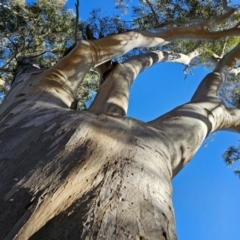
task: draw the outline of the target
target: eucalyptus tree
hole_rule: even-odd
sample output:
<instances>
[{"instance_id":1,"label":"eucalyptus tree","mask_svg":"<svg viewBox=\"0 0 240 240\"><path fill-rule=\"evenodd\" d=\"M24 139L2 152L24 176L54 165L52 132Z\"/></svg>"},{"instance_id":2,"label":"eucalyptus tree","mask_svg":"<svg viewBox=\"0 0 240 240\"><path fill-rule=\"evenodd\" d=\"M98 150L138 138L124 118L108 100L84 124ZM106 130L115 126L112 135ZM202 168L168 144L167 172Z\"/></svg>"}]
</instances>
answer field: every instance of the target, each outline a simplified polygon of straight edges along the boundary
<instances>
[{"instance_id":1,"label":"eucalyptus tree","mask_svg":"<svg viewBox=\"0 0 240 240\"><path fill-rule=\"evenodd\" d=\"M92 40L80 40L69 53L48 69L42 69L30 63L23 69L20 65L15 74L15 80L0 109L0 144L1 148L0 167L2 202L0 206L0 234L6 239L147 239L176 240L174 217L171 196L172 192L171 180L190 160L209 133L223 129L240 132L240 109L230 108L217 96L220 86L237 65L237 61L240 57L240 45L238 44L217 61L213 71L204 78L189 102L147 123L126 116L128 106L129 88L139 73L157 63L164 62L176 62L172 55L159 49L150 50L127 58L120 64L116 64L105 73L96 98L86 111L75 111L71 109L80 84L89 70L122 56L133 49L138 48L149 49L166 46L177 40L212 41L239 36L240 32L238 26L225 25L222 29L217 27L238 14L235 8L228 6L225 0L222 4L222 14L211 18L199 19L182 26L174 26L160 30L150 31L137 29Z\"/></svg>"}]
</instances>

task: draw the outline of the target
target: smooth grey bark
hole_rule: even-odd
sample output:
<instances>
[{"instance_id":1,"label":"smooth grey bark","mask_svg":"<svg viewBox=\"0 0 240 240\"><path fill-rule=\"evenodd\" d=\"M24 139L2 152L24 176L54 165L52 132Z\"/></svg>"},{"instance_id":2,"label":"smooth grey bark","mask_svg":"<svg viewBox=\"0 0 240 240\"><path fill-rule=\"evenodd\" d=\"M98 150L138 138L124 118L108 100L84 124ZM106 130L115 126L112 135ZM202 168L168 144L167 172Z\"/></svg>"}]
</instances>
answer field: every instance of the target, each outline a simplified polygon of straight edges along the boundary
<instances>
[{"instance_id":1,"label":"smooth grey bark","mask_svg":"<svg viewBox=\"0 0 240 240\"><path fill-rule=\"evenodd\" d=\"M127 99L129 88L135 77L144 69L162 60L160 52L150 53L133 58L123 64L127 74L121 74L121 68L116 68L106 81L110 85L107 97L95 102L88 111L74 111L70 109L79 83L90 68L99 65L136 47L160 45L166 43L165 34L151 34L139 31L134 31L94 41L81 41L69 54L48 70L20 74L17 78L0 109L0 175L1 179L0 186L1 199L0 210L0 234L5 240L12 239L147 239L176 240L174 217L171 196L171 180L190 160L208 134L223 128L239 131L239 110L228 109L217 96L217 91L229 70L234 64L234 59L240 59L240 44L220 61L215 70L204 79L189 102L150 122L145 123L135 119L124 117L127 107ZM194 38L198 36L187 29L180 29L179 38L187 35ZM110 100L115 104L114 108L105 106ZM121 76L122 84L117 83L118 72ZM100 90L99 95L104 95L105 90Z\"/></svg>"},{"instance_id":2,"label":"smooth grey bark","mask_svg":"<svg viewBox=\"0 0 240 240\"><path fill-rule=\"evenodd\" d=\"M83 112L42 109L32 111L24 116L17 114L12 119L18 119L16 126L7 130L7 134L1 136L1 192L3 199L1 206L1 234L7 239L121 239L129 238L134 239L138 238L163 239L175 239L174 232L174 220L171 199L171 169L168 150L170 148L166 137L156 130L144 123L133 119L123 118L116 118L105 115L97 115Z\"/></svg>"}]
</instances>

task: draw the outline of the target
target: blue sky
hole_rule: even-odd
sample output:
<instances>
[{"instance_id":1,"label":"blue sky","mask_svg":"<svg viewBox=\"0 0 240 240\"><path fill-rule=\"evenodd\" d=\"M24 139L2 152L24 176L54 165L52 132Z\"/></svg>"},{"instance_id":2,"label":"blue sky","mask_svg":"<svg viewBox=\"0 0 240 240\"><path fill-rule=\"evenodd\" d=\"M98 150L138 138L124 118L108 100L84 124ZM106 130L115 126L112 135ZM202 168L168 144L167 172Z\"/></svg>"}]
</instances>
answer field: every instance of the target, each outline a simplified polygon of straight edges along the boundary
<instances>
[{"instance_id":1,"label":"blue sky","mask_svg":"<svg viewBox=\"0 0 240 240\"><path fill-rule=\"evenodd\" d=\"M239 137L237 133L219 132L214 135L214 141L207 140L207 147L202 146L192 160L173 180L173 200L175 211L178 240L238 240L240 235L240 229L238 225L238 218L240 215L240 209L239 205L240 197L240 180L233 173L233 168L227 168L221 156L224 151L230 145L237 145ZM132 117L146 121L150 120L162 114L183 103L188 102L201 80L208 72L203 69L193 69L193 76L189 76L184 82L183 66L176 64L171 64L166 63L157 65L141 74L133 85L131 90L129 110L128 115ZM92 8L100 7L102 12L110 15L114 13L114 0L82 0L80 4L80 19L85 20ZM74 1L68 1L67 6L74 9Z\"/></svg>"}]
</instances>

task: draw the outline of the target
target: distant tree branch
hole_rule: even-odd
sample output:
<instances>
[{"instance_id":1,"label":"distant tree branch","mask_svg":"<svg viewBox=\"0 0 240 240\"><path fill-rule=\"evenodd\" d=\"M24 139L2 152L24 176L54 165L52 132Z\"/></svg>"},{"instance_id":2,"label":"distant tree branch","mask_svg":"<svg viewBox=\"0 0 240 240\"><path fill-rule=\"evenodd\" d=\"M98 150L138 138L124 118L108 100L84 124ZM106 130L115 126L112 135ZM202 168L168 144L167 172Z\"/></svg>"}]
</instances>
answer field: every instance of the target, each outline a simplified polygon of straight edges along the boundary
<instances>
[{"instance_id":1,"label":"distant tree branch","mask_svg":"<svg viewBox=\"0 0 240 240\"><path fill-rule=\"evenodd\" d=\"M229 7L229 10L224 14L218 17L207 20L200 24L204 27L208 27L212 25L216 25L221 23L227 19L231 16L236 12L236 9L232 8Z\"/></svg>"},{"instance_id":2,"label":"distant tree branch","mask_svg":"<svg viewBox=\"0 0 240 240\"><path fill-rule=\"evenodd\" d=\"M24 57L27 58L35 58L45 54L45 53L49 51L44 51L39 54L31 56L33 55L31 55Z\"/></svg>"},{"instance_id":3,"label":"distant tree branch","mask_svg":"<svg viewBox=\"0 0 240 240\"><path fill-rule=\"evenodd\" d=\"M145 0L148 5L149 6L151 10L154 15L156 22L157 23L159 24L159 20L158 16L153 7L150 1L149 0Z\"/></svg>"},{"instance_id":4,"label":"distant tree branch","mask_svg":"<svg viewBox=\"0 0 240 240\"><path fill-rule=\"evenodd\" d=\"M199 24L204 22L207 20L201 19L190 19L190 20L182 22L180 21L169 21L161 24L157 26L157 28L161 28L166 27L170 25L175 25L182 26L192 24Z\"/></svg>"},{"instance_id":5,"label":"distant tree branch","mask_svg":"<svg viewBox=\"0 0 240 240\"><path fill-rule=\"evenodd\" d=\"M226 13L218 17L207 20L205 19L191 19L187 21L183 22L177 21L170 21L159 25L160 28L165 27L169 25L180 25L197 24L198 26L207 27L208 27L212 25L216 25L221 23L225 20L231 16L235 13L236 9L233 8L228 6L226 0L223 0L222 8L226 11ZM236 25L235 27L237 27Z\"/></svg>"},{"instance_id":6,"label":"distant tree branch","mask_svg":"<svg viewBox=\"0 0 240 240\"><path fill-rule=\"evenodd\" d=\"M75 44L77 44L78 38L78 33L79 19L79 0L76 0L75 6L76 8L76 13L75 28L75 35L74 40L75 38Z\"/></svg>"},{"instance_id":7,"label":"distant tree branch","mask_svg":"<svg viewBox=\"0 0 240 240\"><path fill-rule=\"evenodd\" d=\"M222 58L224 55L227 44L228 37L226 37L224 43L220 57Z\"/></svg>"},{"instance_id":8,"label":"distant tree branch","mask_svg":"<svg viewBox=\"0 0 240 240\"><path fill-rule=\"evenodd\" d=\"M233 8L228 6L228 0L222 0L222 5L223 9L227 12L233 9Z\"/></svg>"}]
</instances>

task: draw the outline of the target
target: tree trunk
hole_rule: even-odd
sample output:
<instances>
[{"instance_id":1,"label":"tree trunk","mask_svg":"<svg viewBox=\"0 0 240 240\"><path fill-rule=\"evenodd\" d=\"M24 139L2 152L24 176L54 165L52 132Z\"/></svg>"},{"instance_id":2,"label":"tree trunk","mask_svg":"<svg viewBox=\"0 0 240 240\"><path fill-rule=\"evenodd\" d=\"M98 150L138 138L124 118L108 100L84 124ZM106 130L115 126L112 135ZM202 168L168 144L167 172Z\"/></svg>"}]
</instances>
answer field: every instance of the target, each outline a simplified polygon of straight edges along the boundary
<instances>
[{"instance_id":1,"label":"tree trunk","mask_svg":"<svg viewBox=\"0 0 240 240\"><path fill-rule=\"evenodd\" d=\"M168 140L161 131L156 130L144 123L133 119L73 111L64 111L56 109L46 109L16 112L14 107L2 114L8 116L1 122L1 192L3 200L0 206L1 218L0 217L1 235L7 239L128 239L175 239L174 228L174 219L171 198L171 171Z\"/></svg>"}]
</instances>

